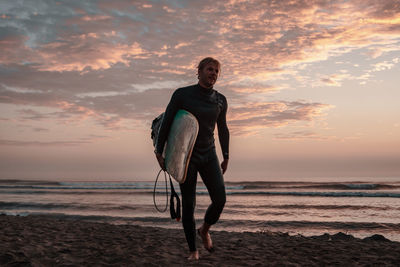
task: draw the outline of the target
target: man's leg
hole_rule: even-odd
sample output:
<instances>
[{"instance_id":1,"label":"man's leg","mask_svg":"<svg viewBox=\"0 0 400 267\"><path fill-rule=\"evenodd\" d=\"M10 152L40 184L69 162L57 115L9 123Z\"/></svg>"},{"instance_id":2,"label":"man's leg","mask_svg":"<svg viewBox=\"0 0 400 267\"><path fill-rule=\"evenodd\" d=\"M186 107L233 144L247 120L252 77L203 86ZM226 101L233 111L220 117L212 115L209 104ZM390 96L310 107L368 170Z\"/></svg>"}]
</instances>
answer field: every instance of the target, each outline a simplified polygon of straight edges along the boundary
<instances>
[{"instance_id":1,"label":"man's leg","mask_svg":"<svg viewBox=\"0 0 400 267\"><path fill-rule=\"evenodd\" d=\"M224 182L222 173L218 159L214 151L211 155L209 159L206 164L202 165L199 171L203 181L206 186L209 193L211 199L211 203L207 210L204 218L204 222L202 226L199 230L199 233L203 241L204 246L208 251L212 252L213 250L212 242L211 238L209 234L209 228L218 221L224 207L226 200L226 195Z\"/></svg>"},{"instance_id":2,"label":"man's leg","mask_svg":"<svg viewBox=\"0 0 400 267\"><path fill-rule=\"evenodd\" d=\"M180 187L182 199L182 222L186 238L190 251L193 252L197 250L196 247L195 237L196 235L196 229L194 216L194 212L196 201L196 193L197 175L197 171L196 167L194 163L190 162L188 168L187 176L185 182L182 184L180 184Z\"/></svg>"},{"instance_id":3,"label":"man's leg","mask_svg":"<svg viewBox=\"0 0 400 267\"><path fill-rule=\"evenodd\" d=\"M206 187L208 191L212 202L211 203L206 212L204 220L207 224L211 225L215 224L218 220L223 209L226 201L226 195L224 182L222 173L218 158L215 153L214 153L206 164L202 165L199 172Z\"/></svg>"}]
</instances>

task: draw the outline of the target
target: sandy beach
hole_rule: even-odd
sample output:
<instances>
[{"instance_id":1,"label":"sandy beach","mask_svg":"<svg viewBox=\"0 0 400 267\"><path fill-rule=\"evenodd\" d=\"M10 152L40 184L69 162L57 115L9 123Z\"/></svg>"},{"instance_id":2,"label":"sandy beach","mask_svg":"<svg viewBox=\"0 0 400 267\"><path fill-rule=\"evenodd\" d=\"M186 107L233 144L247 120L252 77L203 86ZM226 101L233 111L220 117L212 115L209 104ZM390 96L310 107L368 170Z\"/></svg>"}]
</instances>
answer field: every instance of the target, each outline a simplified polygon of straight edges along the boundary
<instances>
[{"instance_id":1,"label":"sandy beach","mask_svg":"<svg viewBox=\"0 0 400 267\"><path fill-rule=\"evenodd\" d=\"M73 266L179 266L187 265L200 266L315 266L325 265L350 266L365 266L369 265L390 266L398 266L400 262L400 243L390 241L379 235L373 235L369 238L361 239L341 233L334 235L327 234L313 237L295 236L290 236L284 233L275 233L265 232L253 233L211 232L216 250L211 254L206 251L198 239L198 243L201 259L197 262L193 263L186 261L187 249L183 231L132 225L118 225L52 218L47 216L29 216L25 217L0 215L0 266L48 266L52 265Z\"/></svg>"}]
</instances>

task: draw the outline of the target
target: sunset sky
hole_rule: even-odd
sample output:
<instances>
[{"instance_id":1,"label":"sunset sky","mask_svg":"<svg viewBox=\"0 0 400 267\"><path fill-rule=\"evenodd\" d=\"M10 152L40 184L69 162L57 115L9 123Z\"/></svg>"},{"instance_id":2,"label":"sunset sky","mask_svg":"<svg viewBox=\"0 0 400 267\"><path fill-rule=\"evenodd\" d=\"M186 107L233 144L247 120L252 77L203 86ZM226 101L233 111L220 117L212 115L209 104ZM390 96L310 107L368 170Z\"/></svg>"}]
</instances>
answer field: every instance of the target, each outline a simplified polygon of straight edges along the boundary
<instances>
[{"instance_id":1,"label":"sunset sky","mask_svg":"<svg viewBox=\"0 0 400 267\"><path fill-rule=\"evenodd\" d=\"M176 88L197 83L196 66L203 57L212 56L221 61L221 75L214 88L228 98L228 126L231 132L230 161L225 180L271 180L316 177L400 177L400 2L396 0L312 1L240 1L178 1L97 1L67 0L61 1L0 1L0 179L14 179L153 180L158 170L150 137L150 122L165 109L172 93Z\"/></svg>"}]
</instances>

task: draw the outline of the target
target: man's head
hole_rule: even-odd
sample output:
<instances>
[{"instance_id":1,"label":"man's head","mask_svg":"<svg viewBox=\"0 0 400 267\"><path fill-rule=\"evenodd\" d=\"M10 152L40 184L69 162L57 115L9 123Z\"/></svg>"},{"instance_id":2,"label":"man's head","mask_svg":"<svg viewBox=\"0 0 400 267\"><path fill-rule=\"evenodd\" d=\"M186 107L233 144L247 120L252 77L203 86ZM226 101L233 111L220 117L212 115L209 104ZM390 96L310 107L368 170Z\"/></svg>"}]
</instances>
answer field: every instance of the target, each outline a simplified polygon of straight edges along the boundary
<instances>
[{"instance_id":1,"label":"man's head","mask_svg":"<svg viewBox=\"0 0 400 267\"><path fill-rule=\"evenodd\" d=\"M211 88L215 83L220 73L220 65L219 61L211 57L207 57L200 61L199 65L198 66L198 74L199 84L204 87L207 88Z\"/></svg>"}]
</instances>

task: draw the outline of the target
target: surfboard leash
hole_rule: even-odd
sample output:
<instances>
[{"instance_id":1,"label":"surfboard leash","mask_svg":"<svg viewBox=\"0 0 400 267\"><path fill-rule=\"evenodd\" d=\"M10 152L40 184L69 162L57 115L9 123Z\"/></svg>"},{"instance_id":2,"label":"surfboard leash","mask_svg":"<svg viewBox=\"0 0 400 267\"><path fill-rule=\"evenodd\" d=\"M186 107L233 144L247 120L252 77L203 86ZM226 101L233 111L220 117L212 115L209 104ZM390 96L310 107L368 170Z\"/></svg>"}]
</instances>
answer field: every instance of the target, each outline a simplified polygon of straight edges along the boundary
<instances>
[{"instance_id":1,"label":"surfboard leash","mask_svg":"<svg viewBox=\"0 0 400 267\"><path fill-rule=\"evenodd\" d=\"M168 185L166 172L168 174L170 182L171 195L170 196L170 214L172 219L177 219L175 220L180 221L181 217L180 205L180 199L174 188L170 174L165 171L164 172L166 200L165 208L161 210L158 206L157 206L155 198L156 193L156 189L158 181L160 175L163 170L161 168L156 178L153 191L153 199L154 205L157 211L162 213L166 211L168 206ZM174 200L176 200L176 208L175 210L175 205Z\"/></svg>"},{"instance_id":2,"label":"surfboard leash","mask_svg":"<svg viewBox=\"0 0 400 267\"><path fill-rule=\"evenodd\" d=\"M156 189L158 180L162 170L161 168L156 178L153 190L153 202L155 207L158 212L162 212L161 213L166 211L168 206L168 195L167 178L164 170L164 175L166 187L165 186L166 192L166 204L164 209L163 210L159 209L156 203L155 197L156 193Z\"/></svg>"},{"instance_id":3,"label":"surfboard leash","mask_svg":"<svg viewBox=\"0 0 400 267\"><path fill-rule=\"evenodd\" d=\"M171 192L170 203L170 214L172 219L175 219L179 222L181 218L180 204L180 200L178 195L174 189L174 187L170 175L169 174ZM174 199L176 199L176 211L175 208Z\"/></svg>"}]
</instances>

